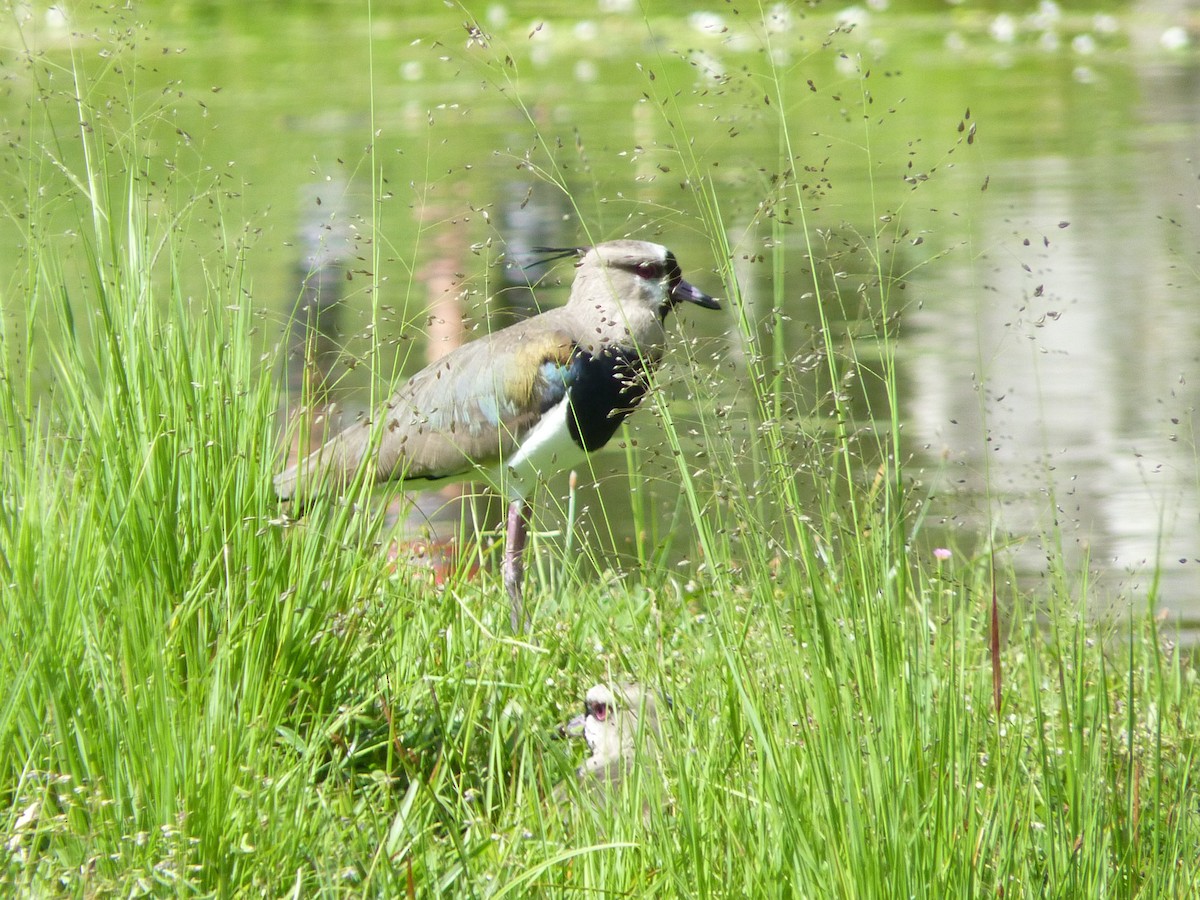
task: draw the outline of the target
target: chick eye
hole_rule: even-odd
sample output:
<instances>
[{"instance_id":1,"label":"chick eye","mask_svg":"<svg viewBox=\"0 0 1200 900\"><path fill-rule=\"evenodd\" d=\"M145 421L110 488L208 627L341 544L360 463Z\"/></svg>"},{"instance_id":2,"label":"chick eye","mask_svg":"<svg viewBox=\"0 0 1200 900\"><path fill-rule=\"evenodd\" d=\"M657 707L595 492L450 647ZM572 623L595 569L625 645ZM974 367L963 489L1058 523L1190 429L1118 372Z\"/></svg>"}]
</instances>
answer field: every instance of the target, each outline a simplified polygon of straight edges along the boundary
<instances>
[{"instance_id":1,"label":"chick eye","mask_svg":"<svg viewBox=\"0 0 1200 900\"><path fill-rule=\"evenodd\" d=\"M636 267L636 271L639 276L648 279L661 278L663 271L661 266L650 262L641 262Z\"/></svg>"}]
</instances>

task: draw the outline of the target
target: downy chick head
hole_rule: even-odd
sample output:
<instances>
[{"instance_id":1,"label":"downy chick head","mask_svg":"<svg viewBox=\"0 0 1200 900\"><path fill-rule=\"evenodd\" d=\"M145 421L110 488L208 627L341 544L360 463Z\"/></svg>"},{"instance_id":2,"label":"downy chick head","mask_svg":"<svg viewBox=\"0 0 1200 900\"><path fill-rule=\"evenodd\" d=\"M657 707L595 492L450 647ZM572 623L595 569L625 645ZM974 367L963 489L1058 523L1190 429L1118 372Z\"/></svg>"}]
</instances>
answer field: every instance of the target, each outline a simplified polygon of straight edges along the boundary
<instances>
[{"instance_id":1,"label":"downy chick head","mask_svg":"<svg viewBox=\"0 0 1200 900\"><path fill-rule=\"evenodd\" d=\"M659 725L654 694L633 683L618 683L613 685L597 684L588 690L585 698L584 713L569 722L566 729L568 735L584 737L591 753L579 771L580 776L616 777L637 757L637 742L640 736L644 746L659 736Z\"/></svg>"}]
</instances>

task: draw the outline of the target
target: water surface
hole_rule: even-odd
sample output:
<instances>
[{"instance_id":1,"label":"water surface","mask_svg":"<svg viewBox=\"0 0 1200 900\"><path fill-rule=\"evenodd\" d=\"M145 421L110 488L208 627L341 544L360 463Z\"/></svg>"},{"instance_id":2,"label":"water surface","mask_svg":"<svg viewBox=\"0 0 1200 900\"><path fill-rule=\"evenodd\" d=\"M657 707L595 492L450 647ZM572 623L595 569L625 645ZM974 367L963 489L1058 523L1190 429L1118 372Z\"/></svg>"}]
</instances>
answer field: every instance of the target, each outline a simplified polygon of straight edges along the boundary
<instances>
[{"instance_id":1,"label":"water surface","mask_svg":"<svg viewBox=\"0 0 1200 900\"><path fill-rule=\"evenodd\" d=\"M877 276L869 254L877 233L888 253L883 267L896 307L905 469L929 504L923 547L945 543L968 555L988 533L1015 553L1021 573L1033 584L1046 573L1045 541L1061 541L1069 566L1092 569L1098 594L1115 603L1142 603L1157 571L1159 605L1188 622L1200 619L1200 518L1194 418L1199 320L1197 54L1162 44L1172 21L1120 7L1104 17L1047 6L1007 17L977 8L926 12L779 3L767 12L663 2L649 18L634 3L467 4L467 12L437 5L276 4L140 4L138 20L122 12L70 20L39 4L21 8L2 34L15 59L31 48L36 62L7 66L0 127L16 151L0 172L11 212L0 225L6 247L27 240L16 219L33 182L52 197L82 160L71 134L71 59L93 79L90 99L113 115L144 118L150 138L136 149L168 207L188 208L185 273L195 288L230 277L216 248L223 239L244 246L240 285L274 313L262 323L267 342L285 341L298 299L321 297L332 398L349 412L369 404L375 341L387 349L375 386L534 303L560 303L564 290L547 286L534 300L520 285L529 249L637 234L669 243L696 284L720 292L696 179L711 180L750 317L770 344L776 324L773 254L792 272L805 269L811 240L821 274L849 297ZM674 335L719 381L742 350L731 318L686 311ZM786 359L799 368L818 342L813 296L787 296L779 324ZM80 265L77 207L51 200L49 245ZM616 516L631 503L621 453L612 453L600 494L582 498ZM667 531L676 502L668 468L648 461L646 490ZM7 285L4 313L12 330L24 330L18 284ZM869 384L851 395L863 417L887 412ZM847 335L872 319L852 304L833 316ZM658 423L639 412L632 437L652 446ZM619 550L635 538L617 528L597 543ZM794 126L785 145L777 125L781 108ZM788 172L804 185L801 216ZM812 403L826 388L812 375Z\"/></svg>"}]
</instances>

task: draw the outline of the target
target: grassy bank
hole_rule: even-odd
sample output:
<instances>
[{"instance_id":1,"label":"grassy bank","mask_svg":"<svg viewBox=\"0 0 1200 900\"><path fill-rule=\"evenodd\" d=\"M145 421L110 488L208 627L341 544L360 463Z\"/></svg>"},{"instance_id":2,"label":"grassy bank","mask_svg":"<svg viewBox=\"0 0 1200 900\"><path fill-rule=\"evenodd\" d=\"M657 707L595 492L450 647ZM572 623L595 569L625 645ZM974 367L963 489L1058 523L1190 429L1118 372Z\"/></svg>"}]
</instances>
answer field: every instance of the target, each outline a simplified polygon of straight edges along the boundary
<instances>
[{"instance_id":1,"label":"grassy bank","mask_svg":"<svg viewBox=\"0 0 1200 900\"><path fill-rule=\"evenodd\" d=\"M830 276L844 262L811 244L812 272L774 270L772 306L782 317L790 297L815 292L828 316L815 327L816 397L788 348L752 320L731 267L723 272L740 369L677 336L659 400L637 415L662 420L662 446L624 445L632 467L666 459L656 470L681 489L672 555L640 542L623 563L579 561L547 536L531 583L537 615L529 641L511 638L498 570L433 586L426 574L388 563L382 521L344 502L316 509L302 526L283 527L269 485L279 459L276 322L243 277L240 234L222 232L198 279L180 279L201 210L219 204L220 186L172 193L139 172L143 136L135 125L115 131L81 107L82 126L62 139L85 147L62 202L78 210L70 245L40 227L57 209L37 200L40 174L71 154L46 146L25 157L31 216L19 220L27 264L6 286L0 403L0 888L29 895L726 896L783 897L1186 896L1199 888L1195 671L1148 615L1116 623L1090 619L1087 593L1051 559L1049 588L1035 600L1018 590L1001 553L928 555L898 446L891 224L860 238L862 291ZM556 738L556 726L576 712L587 686L612 677L632 677L670 696L659 747L607 804L580 794L572 777L583 750ZM679 161L717 260L737 259L702 164L681 139ZM784 178L763 208L792 208L769 225L774 242L809 235L808 196L795 178ZM865 418L849 406L847 385L866 378L878 403ZM781 160L794 158L795 123L779 118ZM871 328L843 329L848 307ZM550 528L568 512L544 503ZM737 374L735 400L717 380Z\"/></svg>"}]
</instances>

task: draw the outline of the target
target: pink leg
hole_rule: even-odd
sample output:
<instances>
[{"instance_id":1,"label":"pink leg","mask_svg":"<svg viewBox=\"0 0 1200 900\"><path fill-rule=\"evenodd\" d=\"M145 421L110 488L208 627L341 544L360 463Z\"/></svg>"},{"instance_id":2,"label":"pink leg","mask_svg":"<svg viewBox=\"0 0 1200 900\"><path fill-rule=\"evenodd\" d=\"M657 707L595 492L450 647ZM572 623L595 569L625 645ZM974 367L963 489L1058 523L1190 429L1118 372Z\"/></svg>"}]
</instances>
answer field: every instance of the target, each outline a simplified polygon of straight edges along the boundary
<instances>
[{"instance_id":1,"label":"pink leg","mask_svg":"<svg viewBox=\"0 0 1200 900\"><path fill-rule=\"evenodd\" d=\"M528 524L531 513L531 505L522 499L511 501L508 512L506 544L502 567L503 581L511 602L511 627L515 633L528 629L529 622L524 617L522 606L523 555L527 538Z\"/></svg>"}]
</instances>

